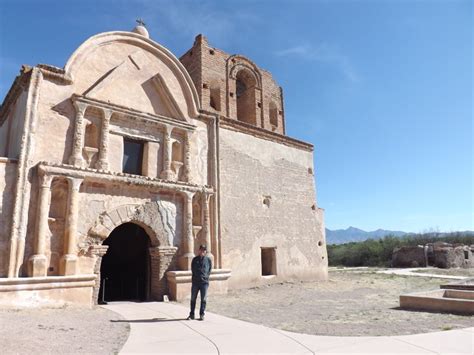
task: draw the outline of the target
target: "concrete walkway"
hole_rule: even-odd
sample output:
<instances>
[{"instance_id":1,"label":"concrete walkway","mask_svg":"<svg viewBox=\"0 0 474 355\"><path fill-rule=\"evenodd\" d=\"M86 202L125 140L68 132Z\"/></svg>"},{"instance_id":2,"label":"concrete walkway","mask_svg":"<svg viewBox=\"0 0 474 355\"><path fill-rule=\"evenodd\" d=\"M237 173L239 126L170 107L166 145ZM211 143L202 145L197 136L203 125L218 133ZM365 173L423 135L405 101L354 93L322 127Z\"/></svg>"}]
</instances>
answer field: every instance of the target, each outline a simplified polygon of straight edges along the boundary
<instances>
[{"instance_id":1,"label":"concrete walkway","mask_svg":"<svg viewBox=\"0 0 474 355\"><path fill-rule=\"evenodd\" d=\"M381 337L337 337L308 335L288 332L208 313L204 322L184 320L188 313L188 309L179 304L158 302L148 303L136 303L116 302L103 307L121 314L131 326L130 335L120 354L154 353L159 354L191 353L218 354L379 354L474 354L474 328L405 336Z\"/></svg>"}]
</instances>

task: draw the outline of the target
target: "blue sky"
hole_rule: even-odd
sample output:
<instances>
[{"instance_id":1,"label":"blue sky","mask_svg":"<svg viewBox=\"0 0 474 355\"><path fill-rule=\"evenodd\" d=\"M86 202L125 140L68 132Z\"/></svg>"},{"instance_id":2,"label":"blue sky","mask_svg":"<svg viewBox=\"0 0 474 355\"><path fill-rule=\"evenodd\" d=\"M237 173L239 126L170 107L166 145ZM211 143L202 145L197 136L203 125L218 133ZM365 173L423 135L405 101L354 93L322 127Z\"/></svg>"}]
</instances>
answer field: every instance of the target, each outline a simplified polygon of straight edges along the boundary
<instances>
[{"instance_id":1,"label":"blue sky","mask_svg":"<svg viewBox=\"0 0 474 355\"><path fill-rule=\"evenodd\" d=\"M132 29L136 18L143 17L153 39L167 47L178 56L191 47L196 34L204 33L212 45L228 52L244 54L272 73L284 90L287 133L291 136L314 144L318 202L326 211L326 226L331 229L354 226L367 230L381 228L417 232L435 229L442 231L474 229L473 154L473 9L471 1L409 1L405 0L353 1L116 1L50 1L0 0L0 101L4 97L22 64L45 63L63 67L70 54L88 37L100 32Z\"/></svg>"}]
</instances>

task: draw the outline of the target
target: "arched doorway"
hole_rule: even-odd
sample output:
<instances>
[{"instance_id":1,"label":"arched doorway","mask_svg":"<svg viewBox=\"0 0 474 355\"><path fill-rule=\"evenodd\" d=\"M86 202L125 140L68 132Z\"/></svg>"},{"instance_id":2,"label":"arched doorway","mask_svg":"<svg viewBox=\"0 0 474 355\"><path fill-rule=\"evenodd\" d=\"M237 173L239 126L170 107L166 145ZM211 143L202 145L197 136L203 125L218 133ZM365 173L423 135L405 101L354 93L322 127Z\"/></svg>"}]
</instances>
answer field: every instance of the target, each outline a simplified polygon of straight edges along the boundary
<instances>
[{"instance_id":1,"label":"arched doorway","mask_svg":"<svg viewBox=\"0 0 474 355\"><path fill-rule=\"evenodd\" d=\"M125 223L115 228L104 241L103 244L108 246L107 252L102 259L100 271L101 275L101 284L99 294L99 301L121 301L126 300L143 301L148 298L150 286L150 256L149 252L150 244L150 239L144 229L133 223Z\"/></svg>"}]
</instances>

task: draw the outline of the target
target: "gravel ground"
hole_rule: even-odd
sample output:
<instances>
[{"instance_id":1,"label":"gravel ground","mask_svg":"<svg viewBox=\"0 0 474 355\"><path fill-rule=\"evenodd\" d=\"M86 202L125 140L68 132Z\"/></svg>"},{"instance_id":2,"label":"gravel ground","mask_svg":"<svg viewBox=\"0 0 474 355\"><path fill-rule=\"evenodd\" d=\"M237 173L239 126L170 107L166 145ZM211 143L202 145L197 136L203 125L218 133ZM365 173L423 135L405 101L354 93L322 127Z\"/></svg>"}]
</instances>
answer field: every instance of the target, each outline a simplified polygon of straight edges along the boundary
<instances>
[{"instance_id":1,"label":"gravel ground","mask_svg":"<svg viewBox=\"0 0 474 355\"><path fill-rule=\"evenodd\" d=\"M123 319L120 315L99 307L92 309L78 309L74 308L50 309L0 310L0 354L111 354L118 353L129 336L129 324L122 322L113 322Z\"/></svg>"},{"instance_id":2,"label":"gravel ground","mask_svg":"<svg viewBox=\"0 0 474 355\"><path fill-rule=\"evenodd\" d=\"M329 271L329 281L304 283L284 283L248 289L232 291L227 295L208 297L208 311L227 316L285 330L310 334L344 336L378 336L414 334L470 327L474 325L474 317L448 314L399 310L399 294L437 289L445 280L417 277L408 277L378 274L366 269L365 273L346 271Z\"/></svg>"}]
</instances>

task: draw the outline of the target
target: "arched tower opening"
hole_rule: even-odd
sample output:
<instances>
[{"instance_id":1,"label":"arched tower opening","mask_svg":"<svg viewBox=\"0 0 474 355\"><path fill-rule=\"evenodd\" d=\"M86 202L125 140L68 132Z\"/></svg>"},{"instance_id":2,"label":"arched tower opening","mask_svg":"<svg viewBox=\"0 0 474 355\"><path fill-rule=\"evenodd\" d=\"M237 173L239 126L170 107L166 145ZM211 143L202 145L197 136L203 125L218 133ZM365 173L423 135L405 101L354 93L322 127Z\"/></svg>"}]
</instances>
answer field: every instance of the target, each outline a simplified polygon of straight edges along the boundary
<instances>
[{"instance_id":1,"label":"arched tower opening","mask_svg":"<svg viewBox=\"0 0 474 355\"><path fill-rule=\"evenodd\" d=\"M255 125L257 124L256 109L256 81L254 76L246 69L242 69L237 73L236 78L236 89L237 111L237 119L240 121Z\"/></svg>"}]
</instances>

